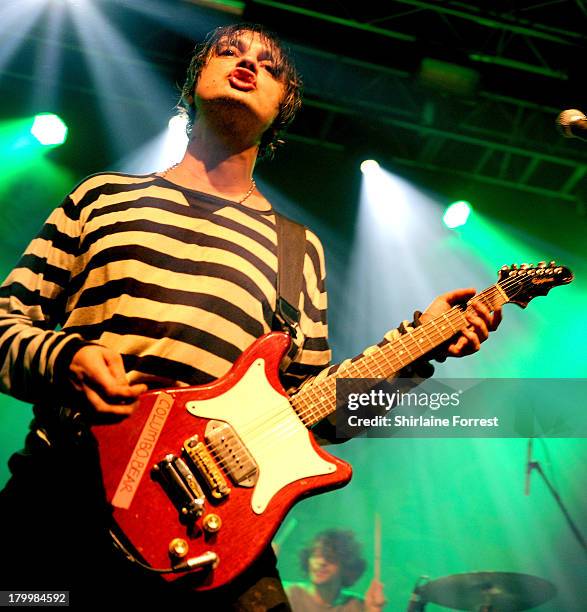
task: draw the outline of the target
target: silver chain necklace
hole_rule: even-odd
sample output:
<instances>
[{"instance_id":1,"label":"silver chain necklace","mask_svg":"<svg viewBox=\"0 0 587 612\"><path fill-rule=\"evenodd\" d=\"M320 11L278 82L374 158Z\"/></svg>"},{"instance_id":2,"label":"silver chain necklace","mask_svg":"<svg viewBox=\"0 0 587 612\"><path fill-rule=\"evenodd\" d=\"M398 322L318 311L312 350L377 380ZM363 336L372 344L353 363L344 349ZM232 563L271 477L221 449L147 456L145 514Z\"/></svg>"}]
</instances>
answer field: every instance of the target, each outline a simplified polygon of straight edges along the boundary
<instances>
[{"instance_id":1,"label":"silver chain necklace","mask_svg":"<svg viewBox=\"0 0 587 612\"><path fill-rule=\"evenodd\" d=\"M250 187L246 193L236 204L242 204L251 196L253 192L256 188L256 183L254 179L255 178L251 178L251 183ZM165 178L168 173L179 165L179 161L158 174L160 177Z\"/></svg>"}]
</instances>

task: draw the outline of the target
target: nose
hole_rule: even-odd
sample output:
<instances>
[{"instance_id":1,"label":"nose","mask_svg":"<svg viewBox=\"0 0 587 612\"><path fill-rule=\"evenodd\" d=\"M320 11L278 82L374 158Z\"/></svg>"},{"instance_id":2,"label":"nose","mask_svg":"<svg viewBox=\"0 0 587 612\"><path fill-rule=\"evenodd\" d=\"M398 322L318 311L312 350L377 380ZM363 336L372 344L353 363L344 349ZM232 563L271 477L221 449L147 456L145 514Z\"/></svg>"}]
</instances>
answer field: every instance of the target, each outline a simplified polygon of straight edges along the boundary
<instances>
[{"instance_id":1,"label":"nose","mask_svg":"<svg viewBox=\"0 0 587 612\"><path fill-rule=\"evenodd\" d=\"M246 55L242 57L238 63L238 67L244 68L249 70L256 75L258 71L258 66L256 61L252 56Z\"/></svg>"}]
</instances>

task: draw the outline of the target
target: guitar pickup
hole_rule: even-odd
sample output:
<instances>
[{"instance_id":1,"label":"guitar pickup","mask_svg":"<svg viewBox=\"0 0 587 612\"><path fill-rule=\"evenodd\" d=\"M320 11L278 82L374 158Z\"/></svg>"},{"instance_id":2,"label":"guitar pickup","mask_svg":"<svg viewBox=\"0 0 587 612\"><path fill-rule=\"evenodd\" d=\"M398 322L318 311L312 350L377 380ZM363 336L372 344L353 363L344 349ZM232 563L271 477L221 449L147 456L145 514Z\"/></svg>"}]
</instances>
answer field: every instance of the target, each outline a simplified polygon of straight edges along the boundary
<instances>
[{"instance_id":1,"label":"guitar pickup","mask_svg":"<svg viewBox=\"0 0 587 612\"><path fill-rule=\"evenodd\" d=\"M153 467L154 475L158 476L162 485L166 490L170 497L178 507L182 516L191 520L197 519L204 512L205 497L194 475L190 469L182 459L170 453L161 461Z\"/></svg>"},{"instance_id":2,"label":"guitar pickup","mask_svg":"<svg viewBox=\"0 0 587 612\"><path fill-rule=\"evenodd\" d=\"M205 439L211 452L217 457L232 480L238 485L244 487L254 487L258 478L258 468L257 464L248 450L232 427L224 422L211 420L206 426Z\"/></svg>"}]
</instances>

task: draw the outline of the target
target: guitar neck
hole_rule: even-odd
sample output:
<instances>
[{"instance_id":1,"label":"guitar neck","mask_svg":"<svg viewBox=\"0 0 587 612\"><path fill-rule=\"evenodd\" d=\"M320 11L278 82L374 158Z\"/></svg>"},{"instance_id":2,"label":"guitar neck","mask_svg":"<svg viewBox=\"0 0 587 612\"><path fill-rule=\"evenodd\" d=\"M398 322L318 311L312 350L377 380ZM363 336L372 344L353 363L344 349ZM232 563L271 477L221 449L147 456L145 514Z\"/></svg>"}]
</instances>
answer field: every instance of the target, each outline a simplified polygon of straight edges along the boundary
<instances>
[{"instance_id":1,"label":"guitar neck","mask_svg":"<svg viewBox=\"0 0 587 612\"><path fill-rule=\"evenodd\" d=\"M508 302L509 298L499 284L495 284L473 297L466 307L456 306L439 316L390 342L372 348L369 353L353 359L349 364L321 380L301 389L291 400L292 406L306 426L310 427L336 410L336 378L386 379L390 377L405 367L451 338L468 325L466 313L473 310L472 303L483 302L492 311Z\"/></svg>"}]
</instances>

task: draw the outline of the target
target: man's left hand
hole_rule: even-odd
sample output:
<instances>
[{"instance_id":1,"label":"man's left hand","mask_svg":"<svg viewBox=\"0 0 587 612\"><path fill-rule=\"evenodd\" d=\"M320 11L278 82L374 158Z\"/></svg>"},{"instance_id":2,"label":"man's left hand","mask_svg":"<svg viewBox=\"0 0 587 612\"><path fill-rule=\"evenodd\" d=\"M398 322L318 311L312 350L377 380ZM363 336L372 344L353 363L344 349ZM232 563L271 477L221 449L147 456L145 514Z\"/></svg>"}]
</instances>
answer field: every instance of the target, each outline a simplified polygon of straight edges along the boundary
<instances>
[{"instance_id":1,"label":"man's left hand","mask_svg":"<svg viewBox=\"0 0 587 612\"><path fill-rule=\"evenodd\" d=\"M482 301L478 301L471 304L473 310L464 314L469 324L447 345L443 345L440 354L436 350L436 358L442 360L445 356L462 357L471 354L479 350L480 346L488 337L490 332L496 330L502 319L501 308L497 308L492 313ZM476 294L476 290L472 288L458 289L438 296L421 315L420 322L424 324L441 315L457 304L466 302Z\"/></svg>"}]
</instances>

